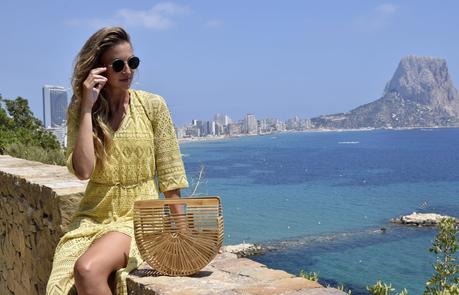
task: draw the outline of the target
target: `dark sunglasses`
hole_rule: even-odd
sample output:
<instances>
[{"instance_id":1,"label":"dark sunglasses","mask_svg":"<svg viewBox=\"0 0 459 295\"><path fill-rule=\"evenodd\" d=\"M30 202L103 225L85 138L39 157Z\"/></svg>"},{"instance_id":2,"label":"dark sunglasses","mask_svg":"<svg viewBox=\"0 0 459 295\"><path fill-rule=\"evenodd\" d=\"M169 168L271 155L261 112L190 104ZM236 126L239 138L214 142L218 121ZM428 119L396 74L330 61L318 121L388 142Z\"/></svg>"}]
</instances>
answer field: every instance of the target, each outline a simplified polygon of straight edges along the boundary
<instances>
[{"instance_id":1,"label":"dark sunglasses","mask_svg":"<svg viewBox=\"0 0 459 295\"><path fill-rule=\"evenodd\" d=\"M121 59L115 59L110 66L111 66L114 71L116 72L120 72L124 69L125 65L125 61ZM134 55L127 60L127 63L130 69L134 70L137 69L140 63L140 59Z\"/></svg>"}]
</instances>

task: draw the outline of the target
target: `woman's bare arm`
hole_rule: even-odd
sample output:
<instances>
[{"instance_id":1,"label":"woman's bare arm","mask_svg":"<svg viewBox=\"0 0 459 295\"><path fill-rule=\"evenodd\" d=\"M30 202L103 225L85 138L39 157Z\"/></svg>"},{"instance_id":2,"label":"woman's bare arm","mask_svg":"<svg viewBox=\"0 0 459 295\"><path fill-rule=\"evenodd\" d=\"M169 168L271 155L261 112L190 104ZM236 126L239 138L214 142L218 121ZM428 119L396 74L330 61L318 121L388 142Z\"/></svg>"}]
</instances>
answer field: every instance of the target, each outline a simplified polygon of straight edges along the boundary
<instances>
[{"instance_id":1,"label":"woman's bare arm","mask_svg":"<svg viewBox=\"0 0 459 295\"><path fill-rule=\"evenodd\" d=\"M107 80L107 78L101 75L102 72L107 71L105 67L92 69L83 84L83 94L80 111L80 117L78 133L73 152L72 158L73 166L76 176L80 179L85 180L90 178L94 169L96 158L94 150L94 145L92 127L92 118L91 114L93 106L97 100L100 92Z\"/></svg>"},{"instance_id":2,"label":"woman's bare arm","mask_svg":"<svg viewBox=\"0 0 459 295\"><path fill-rule=\"evenodd\" d=\"M187 225L184 205L169 205L172 214L177 227L180 231L186 231L188 227ZM167 198L178 199L181 197L180 193L180 189L174 189L176 190L165 191L163 195Z\"/></svg>"},{"instance_id":3,"label":"woman's bare arm","mask_svg":"<svg viewBox=\"0 0 459 295\"><path fill-rule=\"evenodd\" d=\"M180 193L180 189L176 189L174 190L166 191L164 192L164 196L167 198L177 199L181 197ZM173 214L183 214L184 212L184 210L183 205L171 205L171 210Z\"/></svg>"},{"instance_id":4,"label":"woman's bare arm","mask_svg":"<svg viewBox=\"0 0 459 295\"><path fill-rule=\"evenodd\" d=\"M84 180L89 178L93 172L94 166L96 159L94 150L94 146L92 128L91 108L85 107L82 106L80 113L80 119L78 133L73 152L72 161L76 176L80 179Z\"/></svg>"}]
</instances>

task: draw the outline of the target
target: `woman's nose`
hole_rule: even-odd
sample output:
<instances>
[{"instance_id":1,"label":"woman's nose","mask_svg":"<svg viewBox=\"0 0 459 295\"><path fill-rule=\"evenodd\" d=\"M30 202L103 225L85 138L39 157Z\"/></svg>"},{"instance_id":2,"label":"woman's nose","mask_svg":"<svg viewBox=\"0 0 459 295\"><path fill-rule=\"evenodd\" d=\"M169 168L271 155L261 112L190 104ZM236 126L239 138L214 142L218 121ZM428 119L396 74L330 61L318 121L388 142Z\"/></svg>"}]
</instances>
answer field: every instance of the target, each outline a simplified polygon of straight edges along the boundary
<instances>
[{"instance_id":1,"label":"woman's nose","mask_svg":"<svg viewBox=\"0 0 459 295\"><path fill-rule=\"evenodd\" d=\"M123 70L123 73L131 74L132 71L127 62L125 62L125 66Z\"/></svg>"}]
</instances>

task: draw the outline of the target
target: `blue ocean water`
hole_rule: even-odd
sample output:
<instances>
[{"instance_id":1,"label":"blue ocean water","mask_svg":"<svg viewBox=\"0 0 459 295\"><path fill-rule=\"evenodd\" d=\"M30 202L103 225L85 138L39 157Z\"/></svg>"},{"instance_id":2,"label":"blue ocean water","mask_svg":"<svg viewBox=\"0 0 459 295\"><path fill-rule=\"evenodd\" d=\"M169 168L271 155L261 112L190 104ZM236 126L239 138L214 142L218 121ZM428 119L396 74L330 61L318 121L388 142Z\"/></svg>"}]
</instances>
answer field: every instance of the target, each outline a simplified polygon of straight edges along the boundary
<instances>
[{"instance_id":1,"label":"blue ocean water","mask_svg":"<svg viewBox=\"0 0 459 295\"><path fill-rule=\"evenodd\" d=\"M435 229L409 228L389 224L391 218L414 212L432 212L459 216L459 129L417 129L413 130L394 130L288 133L204 142L182 143L181 148L190 182L196 181L200 169L204 166L204 176L197 190L198 194L221 196L225 220L225 244L248 242L260 243L274 250L252 258L262 263L297 274L302 270L309 272L319 272L320 283L333 285L342 284L352 289L353 294L367 294L365 288L379 280L390 282L396 289L407 288L410 294L422 294L426 282L432 275L435 258L428 250L436 233Z\"/></svg>"}]
</instances>

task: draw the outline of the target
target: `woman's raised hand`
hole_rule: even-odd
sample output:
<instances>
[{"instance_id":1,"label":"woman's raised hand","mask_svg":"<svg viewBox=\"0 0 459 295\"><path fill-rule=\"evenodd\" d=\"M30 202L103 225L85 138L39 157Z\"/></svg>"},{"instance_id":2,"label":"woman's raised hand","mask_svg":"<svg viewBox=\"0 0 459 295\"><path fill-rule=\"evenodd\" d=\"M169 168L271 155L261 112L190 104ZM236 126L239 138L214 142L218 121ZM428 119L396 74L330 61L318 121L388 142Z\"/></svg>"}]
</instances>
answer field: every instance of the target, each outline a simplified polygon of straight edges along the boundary
<instances>
[{"instance_id":1,"label":"woman's raised hand","mask_svg":"<svg viewBox=\"0 0 459 295\"><path fill-rule=\"evenodd\" d=\"M101 67L99 68L95 68L91 70L86 79L83 83L83 96L82 107L87 108L85 109L91 110L97 99L101 90L104 86L108 79L100 74L106 71L106 67Z\"/></svg>"}]
</instances>

